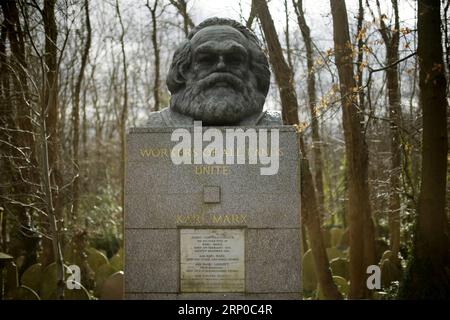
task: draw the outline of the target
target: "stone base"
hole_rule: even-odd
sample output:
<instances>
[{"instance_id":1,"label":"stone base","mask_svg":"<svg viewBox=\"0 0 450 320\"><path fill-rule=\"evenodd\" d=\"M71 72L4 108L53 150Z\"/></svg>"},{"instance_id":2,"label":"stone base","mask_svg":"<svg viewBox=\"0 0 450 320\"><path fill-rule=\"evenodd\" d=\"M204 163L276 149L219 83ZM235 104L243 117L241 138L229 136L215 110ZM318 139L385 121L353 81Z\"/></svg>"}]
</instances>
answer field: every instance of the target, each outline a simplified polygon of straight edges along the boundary
<instances>
[{"instance_id":1,"label":"stone base","mask_svg":"<svg viewBox=\"0 0 450 320\"><path fill-rule=\"evenodd\" d=\"M256 164L245 164L223 165L220 170L203 170L207 165L200 165L202 170L197 170L198 165L173 165L169 153L176 142L171 141L172 128L133 128L127 138L125 208L125 299L301 299L301 247L299 154L295 129L289 126L265 128L279 130L279 169L276 175L260 175L261 166ZM239 229L244 231L244 250L239 250L239 266L227 267L221 272L232 272L221 278L220 272L212 276L225 280L223 286L219 283L216 291L234 289L235 293L187 293L211 288L210 284L191 287L181 285L181 280L198 273L186 271L186 261L182 268L180 236L182 229L215 229ZM243 246L242 241L226 254L232 260L232 251ZM187 258L191 257L202 259L197 252ZM217 128L222 131L228 128Z\"/></svg>"}]
</instances>

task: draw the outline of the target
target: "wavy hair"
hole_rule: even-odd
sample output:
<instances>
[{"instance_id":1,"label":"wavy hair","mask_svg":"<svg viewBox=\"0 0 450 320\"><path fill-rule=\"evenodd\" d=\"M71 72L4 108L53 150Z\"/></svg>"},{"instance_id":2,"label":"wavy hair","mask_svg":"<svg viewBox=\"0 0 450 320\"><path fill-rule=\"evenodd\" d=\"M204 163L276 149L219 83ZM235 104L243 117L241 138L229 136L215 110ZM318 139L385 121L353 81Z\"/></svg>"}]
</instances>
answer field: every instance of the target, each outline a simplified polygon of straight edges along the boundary
<instances>
[{"instance_id":1,"label":"wavy hair","mask_svg":"<svg viewBox=\"0 0 450 320\"><path fill-rule=\"evenodd\" d=\"M204 21L191 30L187 38L174 53L172 63L170 67L166 81L167 86L172 95L185 87L186 78L185 75L192 61L192 51L190 41L197 32L209 26L230 26L242 33L249 42L250 69L256 75L258 90L266 96L270 85L270 73L269 64L266 56L262 49L261 43L252 31L240 23L234 20L214 17Z\"/></svg>"}]
</instances>

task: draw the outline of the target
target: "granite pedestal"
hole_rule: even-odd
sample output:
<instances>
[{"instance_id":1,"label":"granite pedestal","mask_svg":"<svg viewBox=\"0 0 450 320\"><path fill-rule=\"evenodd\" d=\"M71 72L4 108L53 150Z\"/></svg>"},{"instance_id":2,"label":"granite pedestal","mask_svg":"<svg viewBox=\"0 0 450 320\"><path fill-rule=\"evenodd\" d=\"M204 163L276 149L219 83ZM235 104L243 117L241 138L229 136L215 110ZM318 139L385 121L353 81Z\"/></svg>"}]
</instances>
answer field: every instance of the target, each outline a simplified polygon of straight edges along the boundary
<instances>
[{"instance_id":1,"label":"granite pedestal","mask_svg":"<svg viewBox=\"0 0 450 320\"><path fill-rule=\"evenodd\" d=\"M289 126L266 128L279 130L279 169L276 175L260 175L261 164L205 165L175 165L171 160L171 151L176 142L171 141L172 128L131 128L127 137L126 161L125 220L125 299L301 299L301 250L299 150L295 130ZM223 132L227 127L218 127Z\"/></svg>"}]
</instances>

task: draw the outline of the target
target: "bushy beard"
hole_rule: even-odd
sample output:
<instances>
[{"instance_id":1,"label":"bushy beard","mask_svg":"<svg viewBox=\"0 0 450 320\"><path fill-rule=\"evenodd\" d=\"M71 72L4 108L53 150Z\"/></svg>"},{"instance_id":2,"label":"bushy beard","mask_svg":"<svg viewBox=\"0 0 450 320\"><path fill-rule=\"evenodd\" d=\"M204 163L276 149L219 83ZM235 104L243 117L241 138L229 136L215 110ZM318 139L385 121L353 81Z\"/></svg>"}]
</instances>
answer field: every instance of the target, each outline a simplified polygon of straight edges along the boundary
<instances>
[{"instance_id":1,"label":"bushy beard","mask_svg":"<svg viewBox=\"0 0 450 320\"><path fill-rule=\"evenodd\" d=\"M251 81L245 82L230 73L223 73L215 72L202 79L191 84L187 83L185 88L172 95L171 100L171 106L172 110L191 117L195 120L201 120L204 125L229 125L236 124L247 117L262 111L265 100L265 95L259 92L256 85Z\"/></svg>"}]
</instances>

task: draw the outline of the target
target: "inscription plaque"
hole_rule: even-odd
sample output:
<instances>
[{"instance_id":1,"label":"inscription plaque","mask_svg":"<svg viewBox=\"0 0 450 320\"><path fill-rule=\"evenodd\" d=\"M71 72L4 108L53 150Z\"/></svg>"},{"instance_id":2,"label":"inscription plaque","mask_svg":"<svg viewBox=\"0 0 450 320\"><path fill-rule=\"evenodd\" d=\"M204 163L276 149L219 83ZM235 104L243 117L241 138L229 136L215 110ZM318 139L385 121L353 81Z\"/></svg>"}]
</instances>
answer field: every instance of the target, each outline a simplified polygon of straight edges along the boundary
<instances>
[{"instance_id":1,"label":"inscription plaque","mask_svg":"<svg viewBox=\"0 0 450 320\"><path fill-rule=\"evenodd\" d=\"M245 233L244 229L180 229L180 292L245 292Z\"/></svg>"}]
</instances>

